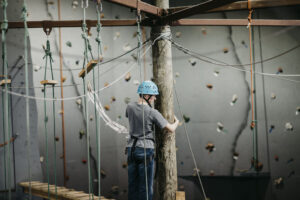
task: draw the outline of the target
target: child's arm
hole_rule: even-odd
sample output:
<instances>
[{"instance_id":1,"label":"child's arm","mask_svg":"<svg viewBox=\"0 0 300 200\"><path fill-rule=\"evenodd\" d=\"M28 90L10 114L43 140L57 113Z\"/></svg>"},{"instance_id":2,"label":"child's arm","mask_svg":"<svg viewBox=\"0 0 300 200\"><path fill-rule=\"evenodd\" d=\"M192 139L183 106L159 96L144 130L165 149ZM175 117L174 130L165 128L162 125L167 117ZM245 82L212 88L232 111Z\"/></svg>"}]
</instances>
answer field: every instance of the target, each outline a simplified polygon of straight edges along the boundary
<instances>
[{"instance_id":1,"label":"child's arm","mask_svg":"<svg viewBox=\"0 0 300 200\"><path fill-rule=\"evenodd\" d=\"M165 128L167 130L169 131L167 132L171 132L174 133L177 127L178 127L179 121L176 117L177 116L174 116L175 122L172 124L168 123Z\"/></svg>"}]
</instances>

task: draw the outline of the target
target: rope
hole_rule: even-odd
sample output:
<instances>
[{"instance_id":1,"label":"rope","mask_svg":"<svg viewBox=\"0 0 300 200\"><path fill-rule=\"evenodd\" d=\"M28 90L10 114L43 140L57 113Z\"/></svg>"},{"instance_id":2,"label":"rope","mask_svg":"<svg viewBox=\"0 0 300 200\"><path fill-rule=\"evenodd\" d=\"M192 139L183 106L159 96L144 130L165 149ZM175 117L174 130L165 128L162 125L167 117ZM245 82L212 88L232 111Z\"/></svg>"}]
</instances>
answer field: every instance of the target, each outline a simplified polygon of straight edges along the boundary
<instances>
[{"instance_id":1,"label":"rope","mask_svg":"<svg viewBox=\"0 0 300 200\"><path fill-rule=\"evenodd\" d=\"M183 121L183 122L185 133L188 143L189 147L192 157L195 169L196 169L197 176L201 187L202 193L203 191L204 200L207 200L206 194L204 189L202 181L199 173L200 171L197 165L197 164L193 150L191 144L189 136L187 130L186 124L184 120ZM176 99L181 118L183 119L184 117L183 118L183 113L179 102L179 98L177 92L175 84L175 82L173 82L173 85Z\"/></svg>"},{"instance_id":2,"label":"rope","mask_svg":"<svg viewBox=\"0 0 300 200\"><path fill-rule=\"evenodd\" d=\"M101 29L101 19L102 5L101 1L98 1L96 5L97 17L97 38L95 39L97 43L98 47L97 49L98 51L98 59L99 59L97 64L98 66L98 71L97 69L98 75L98 90L100 87L100 59L102 59L103 52L102 51ZM96 136L97 152L98 166L97 171L98 177L98 196L101 196L101 164L100 166L101 162L100 150L101 150L100 146L101 142L100 138L101 136L101 131L100 133L101 127L100 118L98 119L97 107L95 103L95 108L96 128ZM93 77L94 91L95 89L95 78L94 67L93 69ZM94 99L96 99L96 94L97 96L96 92L94 95Z\"/></svg>"},{"instance_id":3,"label":"rope","mask_svg":"<svg viewBox=\"0 0 300 200\"><path fill-rule=\"evenodd\" d=\"M29 89L28 70L28 44L27 44L29 33L28 35L27 16L27 9L26 0L24 0L22 12L22 16L24 23L24 50L25 70L25 81L26 91L26 95L29 95ZM25 99L26 103L26 120L27 140L27 158L28 170L29 190L29 200L33 199L32 198L31 183L31 160L30 162L31 154L31 139L30 132L31 134L30 127L30 116L29 99L27 98Z\"/></svg>"},{"instance_id":4,"label":"rope","mask_svg":"<svg viewBox=\"0 0 300 200\"><path fill-rule=\"evenodd\" d=\"M44 123L45 133L46 153L46 161L48 189L48 198L50 198L50 184L49 165L49 158L48 139L48 131L47 127L48 119L47 113L46 94L46 85L44 85ZM52 102L53 122L53 134L54 134L53 138L54 144L54 172L55 192L55 197L57 200L57 185L56 160L56 144L55 140L56 136L56 132L55 107L55 101ZM49 64L51 72L51 77L53 81L54 79L52 67L52 61L53 63L52 55L50 47L50 43L47 34L47 39L45 51L45 56L43 57L45 60L45 67L44 80L47 80L47 70L48 62L49 60ZM54 88L52 85L52 96L53 100L55 97Z\"/></svg>"},{"instance_id":5,"label":"rope","mask_svg":"<svg viewBox=\"0 0 300 200\"><path fill-rule=\"evenodd\" d=\"M250 81L251 87L250 85L251 95L251 118L252 116L251 126L253 134L253 166L256 167L258 161L257 148L257 124L256 126L257 121L255 117L254 109L255 105L254 98L254 84L255 84L253 80L255 78L253 72L253 57L252 52L253 54L252 47L252 28L251 30L252 16L253 11L251 8L251 2L252 1L248 0L248 7L249 11L248 18L248 25L247 27L249 31L249 37L250 55L250 77L251 75Z\"/></svg>"},{"instance_id":6,"label":"rope","mask_svg":"<svg viewBox=\"0 0 300 200\"><path fill-rule=\"evenodd\" d=\"M251 64L229 64L218 60L198 53L192 50L188 49L177 43L173 40L170 40L175 47L181 51L198 59L207 63L217 65L223 67L225 66L230 67L240 70L242 70L238 68L234 68L236 67L250 66ZM269 58L267 58L267 59L255 62L253 64L258 64L266 62L272 60L288 53L300 47L300 44L299 44L284 52ZM266 73L262 73L254 72L257 74L269 76L274 76L283 77L287 76L295 77L299 77L300 75L300 74L276 74ZM206 58L211 60L206 60L202 58ZM194 56L197 55L201 57ZM215 61L217 62L212 62ZM243 70L246 71L248 70Z\"/></svg>"},{"instance_id":7,"label":"rope","mask_svg":"<svg viewBox=\"0 0 300 200\"><path fill-rule=\"evenodd\" d=\"M46 100L46 94L45 89L46 91L46 87L44 84L44 125L45 137L46 155L46 171L47 175L48 191L48 199L50 199L50 193L49 180L50 182L49 173L48 156L48 135L47 124L48 120L47 113ZM43 59L45 59L45 67L44 80L46 80L46 71L48 63L48 52L47 54L48 46L48 39L47 42L47 49L45 49L45 55ZM50 58L51 60L51 57Z\"/></svg>"},{"instance_id":8,"label":"rope","mask_svg":"<svg viewBox=\"0 0 300 200\"><path fill-rule=\"evenodd\" d=\"M91 54L91 47L89 43L87 33L86 14L86 8L88 8L88 0L82 0L83 16L82 32L82 37L84 40L84 44L85 48L84 53L84 57L83 68L85 68L85 76L83 79L84 91L85 99L84 97L85 111L86 122L87 142L87 151L88 157L87 155L88 165L88 183L89 199L91 199L91 191L92 189L91 184L91 179L90 160L90 137L89 128L88 109L88 105L86 93L87 91L87 86L85 78L87 77L87 65L84 64L88 63L88 51L89 49ZM92 199L94 199L94 196L92 192Z\"/></svg>"},{"instance_id":9,"label":"rope","mask_svg":"<svg viewBox=\"0 0 300 200\"><path fill-rule=\"evenodd\" d=\"M146 146L146 142L145 125L145 118L143 100L142 103L142 122L143 132L144 150L144 160L145 176L146 194L146 200L150 199L149 198L149 193L148 195L149 188L148 184L147 165L147 164ZM141 58L140 51L141 51L140 47L142 46L141 33L140 23L141 21L141 16L139 11L137 8L137 30L138 48L139 46L137 53L137 63L139 68L140 76L140 81L141 83L144 81L142 77L142 71ZM142 91L142 98L143 96L143 89ZM137 2L138 4L138 1Z\"/></svg>"},{"instance_id":10,"label":"rope","mask_svg":"<svg viewBox=\"0 0 300 200\"><path fill-rule=\"evenodd\" d=\"M7 0L2 0L3 16L3 21L1 25L2 37L2 56L3 60L4 76L6 78L8 78L8 66L7 57L6 38L6 33L8 29L7 11L7 7L8 3ZM9 124L8 105L8 87L6 83L5 85L5 89L4 114L5 120L6 118L4 125L5 134L6 134L5 138L11 138L9 131ZM10 200L11 198L11 169L10 165L11 161L10 154L11 154L10 143L8 143L7 148L6 154L6 158L8 173L8 181L7 179L8 187L8 199Z\"/></svg>"}]
</instances>

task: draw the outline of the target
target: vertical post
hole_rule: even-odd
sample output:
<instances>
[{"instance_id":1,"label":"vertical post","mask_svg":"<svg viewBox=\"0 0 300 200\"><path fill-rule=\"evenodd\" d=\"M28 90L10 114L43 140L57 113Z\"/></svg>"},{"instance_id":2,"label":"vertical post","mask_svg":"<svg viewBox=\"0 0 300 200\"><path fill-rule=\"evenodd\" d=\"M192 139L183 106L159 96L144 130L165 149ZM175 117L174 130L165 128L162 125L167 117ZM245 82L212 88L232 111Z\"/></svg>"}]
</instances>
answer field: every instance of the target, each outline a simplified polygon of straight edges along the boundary
<instances>
[{"instance_id":1,"label":"vertical post","mask_svg":"<svg viewBox=\"0 0 300 200\"><path fill-rule=\"evenodd\" d=\"M156 41L152 48L153 70L154 81L158 86L160 95L159 95L155 106L170 123L173 123L174 119L173 102L173 78L172 61L171 42L165 38L161 38ZM176 200L177 180L177 163L176 158L175 135L156 129L156 138L157 146L156 150L157 162L156 194L160 200ZM163 34L170 33L170 26L160 26L152 27L151 34L153 40ZM165 9L169 7L169 0L156 0L156 6Z\"/></svg>"}]
</instances>

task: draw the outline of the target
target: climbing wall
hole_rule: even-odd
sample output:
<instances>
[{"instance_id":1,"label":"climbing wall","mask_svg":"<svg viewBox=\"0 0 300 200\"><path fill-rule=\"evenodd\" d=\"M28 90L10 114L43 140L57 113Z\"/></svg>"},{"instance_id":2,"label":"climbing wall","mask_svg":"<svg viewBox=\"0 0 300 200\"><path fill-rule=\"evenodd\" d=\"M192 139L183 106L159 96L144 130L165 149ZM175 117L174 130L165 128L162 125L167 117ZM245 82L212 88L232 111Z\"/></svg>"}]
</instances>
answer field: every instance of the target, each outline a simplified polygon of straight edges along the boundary
<instances>
[{"instance_id":1,"label":"climbing wall","mask_svg":"<svg viewBox=\"0 0 300 200\"><path fill-rule=\"evenodd\" d=\"M245 195L251 199L298 199L299 174L299 149L296 143L299 139L299 78L295 77L264 76L257 74L255 80L256 86L255 93L257 124L257 143L260 178L249 178L255 171L250 167L253 154L253 140L251 126L250 80L249 65L243 66L249 63L249 37L247 27L218 27L200 26L198 27L172 27L172 37L175 42L197 53L194 57L183 52L173 46L173 64L176 90L184 117L180 116L178 103L174 98L175 112L182 125L176 130L179 189L186 191L187 199L198 199L200 195L200 186L195 175L198 169L203 176L204 188L211 199L219 199L221 195L226 196L230 191L232 199L245 199ZM48 38L41 29L30 29L31 75L32 85L31 94L41 98L31 102L31 114L33 146L34 180L47 182L45 131L44 122L47 118L48 144L49 181L53 185L55 170L54 162L55 156L57 162L56 171L58 185L63 185L62 132L62 112L65 116L67 187L88 192L87 149L87 136L85 123L83 98L72 98L83 94L82 79L77 76L82 67L84 46L80 28L62 28L62 38L64 97L71 99L64 101L65 109L61 111L61 101L55 101L56 113L52 114L52 102L47 100L47 114L45 119L43 96L45 92L40 82L43 78L45 64L43 46ZM299 44L299 28L291 27L253 27L254 58L256 72L280 75L289 74L299 74L299 47L285 54L280 55ZM128 122L124 115L127 103L137 100L136 89L140 81L139 69L135 66L127 73L136 61L136 51L107 64L100 66L100 80L98 90L121 78L118 82L100 92L99 96L108 116L113 120L128 127ZM101 121L101 195L118 199L127 199L127 166L124 151L126 144L126 135L116 133ZM106 27L102 29L103 52L103 61L109 60L137 46L136 27ZM19 167L26 163L26 144L24 98L13 97L14 134L19 135L13 143L19 147L15 153L17 183L26 180L27 170ZM17 61L22 54L23 30L9 30L9 64L12 68L13 87L24 86L22 66L23 61ZM57 1L28 1L29 20L58 20ZM97 190L97 174L95 162L97 163L94 106L89 103L89 121L91 148L91 162L93 190ZM102 19L134 19L136 14L129 9L103 2L103 10ZM66 0L61 2L61 15L63 20L82 20L81 1ZM254 12L254 18L299 18L297 8L286 8L278 12L278 8ZM59 63L59 46L58 29L54 28L49 37L53 58L54 78L60 82ZM206 14L206 18L246 18L248 13L240 11L233 13ZM146 70L145 79L152 79L151 48L142 63ZM194 166L183 126L185 122L199 169ZM92 27L90 38L93 54L97 56L96 29ZM87 13L87 19L96 19L95 5L91 0ZM9 8L16 12L20 12L21 2ZM61 98L61 89L57 86L55 93L56 98ZM53 122L55 118L57 138L53 136ZM47 98L52 98L51 89L46 89ZM13 88L15 92L24 93L24 88ZM261 191L255 190L257 181L261 184ZM145 28L146 38L149 38L150 28ZM54 143L56 144L58 154L54 155ZM12 20L19 20L18 16L10 16ZM92 82L92 72L86 78ZM203 56L215 59L208 62ZM262 63L258 61L271 59ZM43 175L42 180L40 167Z\"/></svg>"}]
</instances>

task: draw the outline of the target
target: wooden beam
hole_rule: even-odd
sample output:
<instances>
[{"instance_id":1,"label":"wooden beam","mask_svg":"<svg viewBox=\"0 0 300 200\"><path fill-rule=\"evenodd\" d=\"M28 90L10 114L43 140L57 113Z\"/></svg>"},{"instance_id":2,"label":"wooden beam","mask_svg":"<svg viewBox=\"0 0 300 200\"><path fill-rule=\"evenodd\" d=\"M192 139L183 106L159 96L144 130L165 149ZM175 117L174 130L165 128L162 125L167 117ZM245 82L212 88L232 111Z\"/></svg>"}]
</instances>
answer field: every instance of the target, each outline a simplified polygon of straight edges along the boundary
<instances>
[{"instance_id":1,"label":"wooden beam","mask_svg":"<svg viewBox=\"0 0 300 200\"><path fill-rule=\"evenodd\" d=\"M106 1L120 5L130 8L137 9L137 8L142 12L149 14L152 16L156 16L157 17L161 16L164 12L164 9L152 5L144 2L140 0L106 0Z\"/></svg>"},{"instance_id":2,"label":"wooden beam","mask_svg":"<svg viewBox=\"0 0 300 200\"><path fill-rule=\"evenodd\" d=\"M6 84L11 84L11 79L4 79L0 81L0 86L2 86Z\"/></svg>"},{"instance_id":3,"label":"wooden beam","mask_svg":"<svg viewBox=\"0 0 300 200\"><path fill-rule=\"evenodd\" d=\"M253 0L251 2L251 6L253 9L258 8L278 7L287 6L300 5L300 1L298 0ZM230 4L209 10L207 11L208 13L217 12L229 11L240 10L244 10L248 9L248 1L237 1L239 2L234 2ZM191 8L191 6L185 6L181 7L175 7L168 9L168 13L173 13L187 8Z\"/></svg>"},{"instance_id":4,"label":"wooden beam","mask_svg":"<svg viewBox=\"0 0 300 200\"><path fill-rule=\"evenodd\" d=\"M50 200L60 199L63 200L82 200L89 199L89 194L85 193L82 191L76 191L72 189L68 189L64 187L56 187L57 191L57 197L56 199L55 185L49 185ZM48 184L35 181L31 183L31 189L32 195L48 199ZM22 182L18 184L23 188L24 193L29 193L29 182ZM94 200L100 200L100 197L96 196L94 196ZM101 200L109 200L104 197L101 196Z\"/></svg>"},{"instance_id":5,"label":"wooden beam","mask_svg":"<svg viewBox=\"0 0 300 200\"><path fill-rule=\"evenodd\" d=\"M85 68L81 70L78 76L82 78L86 77L85 76L85 74L87 74L97 65L98 61L99 60L91 60L87 65L86 69L87 67L87 73L85 73ZM101 63L101 60L100 61Z\"/></svg>"},{"instance_id":6,"label":"wooden beam","mask_svg":"<svg viewBox=\"0 0 300 200\"><path fill-rule=\"evenodd\" d=\"M42 80L40 83L43 85L54 85L58 84L58 81L54 80Z\"/></svg>"},{"instance_id":7,"label":"wooden beam","mask_svg":"<svg viewBox=\"0 0 300 200\"><path fill-rule=\"evenodd\" d=\"M228 4L238 1L236 0L208 0L208 1L201 3L197 5L186 8L168 15L164 17L162 17L161 23L164 24L169 23L167 22L175 21L180 19L185 18L192 16L196 14L204 13L208 11L209 10L214 9Z\"/></svg>"},{"instance_id":8,"label":"wooden beam","mask_svg":"<svg viewBox=\"0 0 300 200\"><path fill-rule=\"evenodd\" d=\"M169 25L174 26L199 26L203 25L220 26L225 26L229 25L236 26L243 26L249 22L245 19L182 19L170 23ZM280 20L258 19L253 19L253 25L260 26L299 26L299 20ZM103 26L136 26L136 20L102 20ZM50 25L54 28L55 27L82 27L82 21L74 20L70 21L50 21ZM43 28L43 21L28 21L28 28ZM8 22L9 26L9 29L20 28L24 28L24 22ZM88 20L89 24L89 27L95 27L97 22L98 21L92 20ZM146 22L142 22L142 25L149 26L153 25L151 21Z\"/></svg>"},{"instance_id":9,"label":"wooden beam","mask_svg":"<svg viewBox=\"0 0 300 200\"><path fill-rule=\"evenodd\" d=\"M248 20L246 19L180 19L182 20L175 21L171 23L171 26L221 26L247 26L248 24ZM300 20L271 20L257 19L253 19L251 25L254 26L300 26Z\"/></svg>"}]
</instances>

